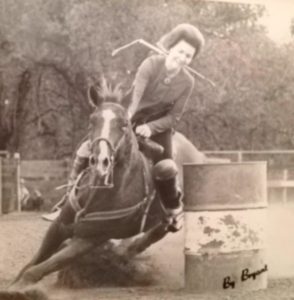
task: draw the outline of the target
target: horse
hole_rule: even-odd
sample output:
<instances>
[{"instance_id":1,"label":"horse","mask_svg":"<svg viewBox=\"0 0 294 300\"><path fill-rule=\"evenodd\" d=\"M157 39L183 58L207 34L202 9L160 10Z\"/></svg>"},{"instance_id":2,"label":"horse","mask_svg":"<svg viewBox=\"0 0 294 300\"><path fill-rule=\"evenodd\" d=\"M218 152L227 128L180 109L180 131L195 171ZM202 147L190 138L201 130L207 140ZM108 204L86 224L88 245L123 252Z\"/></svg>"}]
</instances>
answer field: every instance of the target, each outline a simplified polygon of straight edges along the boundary
<instances>
[{"instance_id":1,"label":"horse","mask_svg":"<svg viewBox=\"0 0 294 300\"><path fill-rule=\"evenodd\" d=\"M89 119L89 137L91 154L89 158L89 167L81 173L57 219L52 222L47 231L39 249L33 258L19 273L11 286L26 286L37 282L50 273L60 270L71 263L76 258L87 253L106 242L114 239L128 242L129 255L135 255L143 251L152 244L162 239L168 232L166 224L163 220L164 216L152 178L152 164L139 149L138 142L128 115L128 108L130 104L130 97L125 97L118 86L113 88L104 82L97 87L90 87L88 91L88 99L94 110ZM180 170L183 163L198 163L203 160L203 156L181 133L176 133L174 137L175 159Z\"/></svg>"}]
</instances>

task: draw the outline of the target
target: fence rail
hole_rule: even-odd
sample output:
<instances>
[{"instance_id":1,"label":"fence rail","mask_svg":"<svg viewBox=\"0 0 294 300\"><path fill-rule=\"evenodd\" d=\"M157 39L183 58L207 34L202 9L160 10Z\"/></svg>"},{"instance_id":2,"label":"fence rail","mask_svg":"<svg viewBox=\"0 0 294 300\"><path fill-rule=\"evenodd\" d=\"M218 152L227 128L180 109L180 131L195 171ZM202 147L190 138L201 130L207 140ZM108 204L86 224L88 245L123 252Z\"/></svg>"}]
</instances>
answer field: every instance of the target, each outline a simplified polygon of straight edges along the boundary
<instances>
[{"instance_id":1,"label":"fence rail","mask_svg":"<svg viewBox=\"0 0 294 300\"><path fill-rule=\"evenodd\" d=\"M268 165L268 179L267 183L269 194L269 200L271 203L271 199L279 199L279 201L288 202L292 197L294 201L294 150L267 150L265 151L204 151L209 163L224 162L263 161L267 161ZM54 203L59 200L64 191L56 191L55 188L60 185L66 183L71 165L71 160L20 160L20 176L25 179L26 184L32 189L36 188L40 190L45 197L50 203ZM3 159L7 159L7 152L1 154ZM3 193L0 179L0 200L1 198L1 191Z\"/></svg>"},{"instance_id":2,"label":"fence rail","mask_svg":"<svg viewBox=\"0 0 294 300\"><path fill-rule=\"evenodd\" d=\"M21 160L21 166L22 176L29 180L43 180L47 181L53 179L62 179L66 180L67 178L70 167L70 162L67 160Z\"/></svg>"},{"instance_id":3,"label":"fence rail","mask_svg":"<svg viewBox=\"0 0 294 300\"><path fill-rule=\"evenodd\" d=\"M0 150L0 157L2 157L6 158L10 157L10 155L8 151Z\"/></svg>"},{"instance_id":4,"label":"fence rail","mask_svg":"<svg viewBox=\"0 0 294 300\"><path fill-rule=\"evenodd\" d=\"M65 190L55 190L58 186L66 184L71 166L71 160L21 160L20 165L21 172L21 176L24 180L26 186L30 192L37 190L44 196L45 202L44 209L48 209L58 202L64 194Z\"/></svg>"},{"instance_id":5,"label":"fence rail","mask_svg":"<svg viewBox=\"0 0 294 300\"><path fill-rule=\"evenodd\" d=\"M267 185L269 193L269 199L272 194L279 192L279 198L281 197L283 202L287 203L291 196L294 196L294 150L270 150L252 151L248 150L242 151L226 150L228 151L203 151L209 157L213 156L218 157L229 159L234 162L252 161L261 160L266 161L268 165L268 176Z\"/></svg>"}]
</instances>

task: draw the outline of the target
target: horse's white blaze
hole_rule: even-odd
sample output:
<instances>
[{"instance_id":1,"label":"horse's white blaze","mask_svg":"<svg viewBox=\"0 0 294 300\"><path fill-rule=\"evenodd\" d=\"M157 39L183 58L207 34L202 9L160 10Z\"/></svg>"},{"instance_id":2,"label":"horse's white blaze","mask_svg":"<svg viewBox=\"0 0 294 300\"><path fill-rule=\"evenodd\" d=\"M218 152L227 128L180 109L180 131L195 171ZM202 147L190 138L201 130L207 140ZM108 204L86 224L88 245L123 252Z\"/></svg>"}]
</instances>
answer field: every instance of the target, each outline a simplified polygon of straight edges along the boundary
<instances>
[{"instance_id":1,"label":"horse's white blaze","mask_svg":"<svg viewBox=\"0 0 294 300\"><path fill-rule=\"evenodd\" d=\"M103 122L103 126L101 132L101 137L106 139L109 140L110 134L111 122L115 117L115 113L111 110L109 109L102 112ZM101 149L100 153L98 157L98 162L99 162L103 161L108 155L108 147L106 142L105 141L101 141ZM98 163L98 169L100 164Z\"/></svg>"}]
</instances>

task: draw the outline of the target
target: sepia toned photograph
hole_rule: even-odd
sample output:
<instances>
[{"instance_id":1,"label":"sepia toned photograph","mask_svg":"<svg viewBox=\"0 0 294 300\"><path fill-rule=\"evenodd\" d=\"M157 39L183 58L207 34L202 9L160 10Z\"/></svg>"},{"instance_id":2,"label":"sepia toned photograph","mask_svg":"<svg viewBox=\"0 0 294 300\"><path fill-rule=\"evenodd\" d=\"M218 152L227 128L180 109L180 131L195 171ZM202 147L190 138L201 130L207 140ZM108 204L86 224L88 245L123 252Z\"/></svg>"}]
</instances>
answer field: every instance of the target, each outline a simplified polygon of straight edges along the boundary
<instances>
[{"instance_id":1,"label":"sepia toned photograph","mask_svg":"<svg viewBox=\"0 0 294 300\"><path fill-rule=\"evenodd\" d=\"M0 300L148 299L255 300L294 299L294 167L294 2L290 0L215 0L0 0Z\"/></svg>"}]
</instances>

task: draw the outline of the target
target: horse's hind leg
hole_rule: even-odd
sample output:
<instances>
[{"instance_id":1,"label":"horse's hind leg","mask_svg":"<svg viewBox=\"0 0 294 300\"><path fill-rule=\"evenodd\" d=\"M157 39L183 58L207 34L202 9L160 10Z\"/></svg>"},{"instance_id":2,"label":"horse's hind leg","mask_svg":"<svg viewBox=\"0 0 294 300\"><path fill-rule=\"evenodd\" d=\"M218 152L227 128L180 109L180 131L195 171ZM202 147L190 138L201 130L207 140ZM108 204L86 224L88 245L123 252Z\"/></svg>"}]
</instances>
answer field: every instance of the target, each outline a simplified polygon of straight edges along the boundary
<instances>
[{"instance_id":1,"label":"horse's hind leg","mask_svg":"<svg viewBox=\"0 0 294 300\"><path fill-rule=\"evenodd\" d=\"M160 223L155 226L146 232L139 234L131 238L119 241L119 244L114 243L114 245L111 245L112 250L117 254L121 256L127 257L129 259L146 250L150 246L160 240L169 232L165 223Z\"/></svg>"},{"instance_id":2,"label":"horse's hind leg","mask_svg":"<svg viewBox=\"0 0 294 300\"><path fill-rule=\"evenodd\" d=\"M68 244L67 246L63 248L46 260L36 265L30 267L24 271L20 279L21 283L27 284L36 282L40 280L45 276L51 273L59 270L63 267L67 265L71 262L77 257L87 253L96 247L96 241L80 239L81 238L73 238Z\"/></svg>"}]
</instances>

